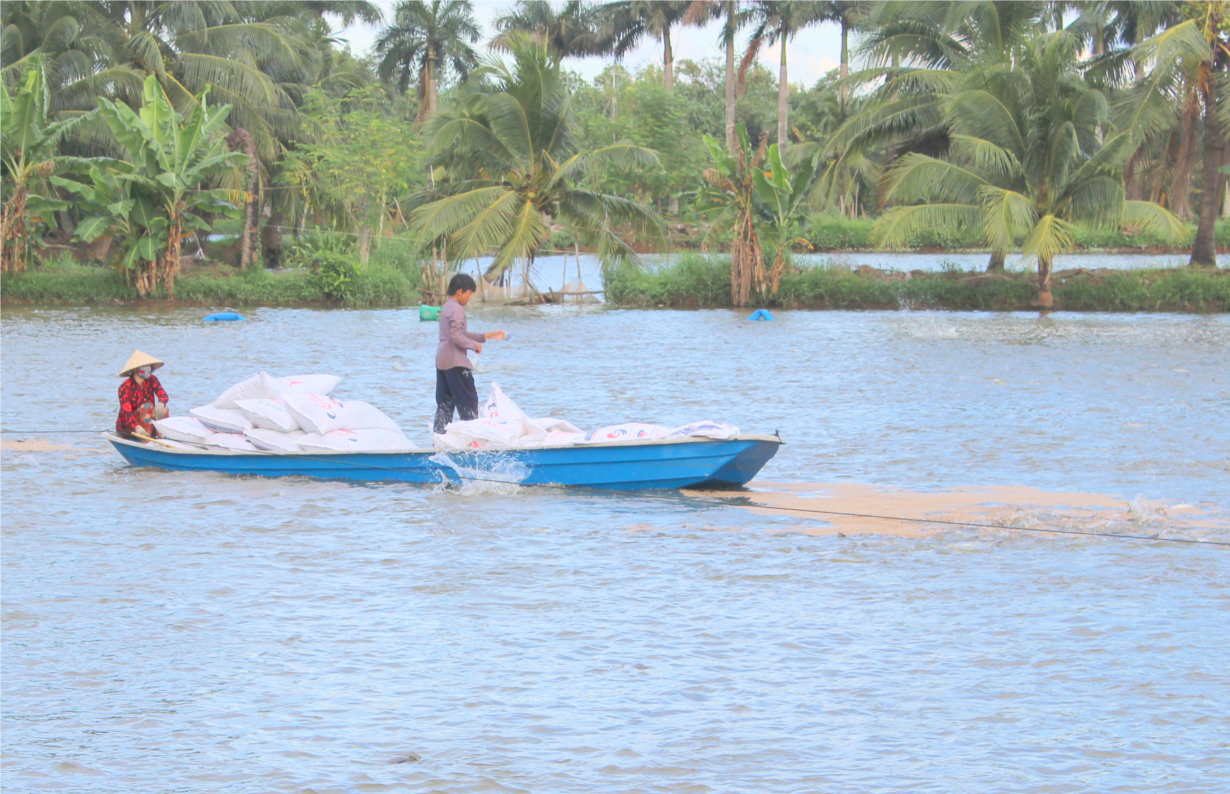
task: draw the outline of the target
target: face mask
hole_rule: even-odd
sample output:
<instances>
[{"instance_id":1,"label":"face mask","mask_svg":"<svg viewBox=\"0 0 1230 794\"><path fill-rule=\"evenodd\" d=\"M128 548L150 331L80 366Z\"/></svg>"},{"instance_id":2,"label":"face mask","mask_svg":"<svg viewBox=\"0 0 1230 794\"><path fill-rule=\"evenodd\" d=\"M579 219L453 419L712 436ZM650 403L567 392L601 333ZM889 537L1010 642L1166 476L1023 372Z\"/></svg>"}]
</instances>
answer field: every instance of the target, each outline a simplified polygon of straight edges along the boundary
<instances>
[{"instance_id":1,"label":"face mask","mask_svg":"<svg viewBox=\"0 0 1230 794\"><path fill-rule=\"evenodd\" d=\"M134 373L143 379L148 379L151 375L153 371L152 366L145 366L138 368Z\"/></svg>"}]
</instances>

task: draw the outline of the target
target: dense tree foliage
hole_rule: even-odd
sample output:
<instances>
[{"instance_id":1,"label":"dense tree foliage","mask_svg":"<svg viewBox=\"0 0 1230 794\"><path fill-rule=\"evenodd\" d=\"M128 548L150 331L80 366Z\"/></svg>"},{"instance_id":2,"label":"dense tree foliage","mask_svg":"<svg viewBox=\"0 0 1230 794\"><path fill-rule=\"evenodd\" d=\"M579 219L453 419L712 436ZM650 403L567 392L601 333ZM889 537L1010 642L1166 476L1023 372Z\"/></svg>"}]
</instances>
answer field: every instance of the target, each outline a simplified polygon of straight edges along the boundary
<instances>
[{"instance_id":1,"label":"dense tree foliage","mask_svg":"<svg viewBox=\"0 0 1230 794\"><path fill-rule=\"evenodd\" d=\"M752 185L754 161L772 185L789 185L789 209L772 220L752 198L747 217L775 246L771 275L790 241L821 218L879 219L879 240L902 247L939 228L982 236L997 269L1013 251L1038 257L1043 301L1050 259L1067 245L1072 223L1178 235L1180 221L1195 224L1192 265L1215 264L1214 222L1225 212L1230 148L1230 2L851 1L686 0L682 2L510 1L487 42L467 0L400 0L386 21L372 3L221 0L13 0L0 5L0 78L5 85L4 268L19 269L26 240L69 239L91 214L83 203L62 204L80 184L84 190L133 165L134 152L118 134L115 120L149 105L150 80L183 124L210 100L231 107L214 136L239 153L184 190L228 192L230 209L201 210L200 225L246 209L236 261L280 265L283 237L322 228L353 237L363 259L382 236L420 236L449 258L496 253L494 275L542 250L554 229L608 254L629 250L651 226L649 210L668 222L675 243L733 244L701 211L712 197L713 139L748 169L731 180ZM789 81L787 53L823 26L841 34L833 71L808 86ZM353 54L338 37L337 26L361 21L378 27L374 52ZM680 37L712 36L713 60L675 60ZM621 59L634 46L652 43L662 56L635 72ZM608 57L599 75L585 80L569 70L575 57ZM96 182L72 158L111 158ZM778 47L771 67L757 58L768 45Z\"/></svg>"}]
</instances>

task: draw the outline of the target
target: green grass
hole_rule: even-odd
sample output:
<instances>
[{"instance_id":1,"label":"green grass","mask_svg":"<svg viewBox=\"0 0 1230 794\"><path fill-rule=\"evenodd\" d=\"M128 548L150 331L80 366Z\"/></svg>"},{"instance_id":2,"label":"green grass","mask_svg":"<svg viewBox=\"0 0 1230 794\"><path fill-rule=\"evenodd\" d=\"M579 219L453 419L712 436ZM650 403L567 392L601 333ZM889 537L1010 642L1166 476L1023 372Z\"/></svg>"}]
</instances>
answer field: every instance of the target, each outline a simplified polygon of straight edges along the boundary
<instances>
[{"instance_id":1,"label":"green grass","mask_svg":"<svg viewBox=\"0 0 1230 794\"><path fill-rule=\"evenodd\" d=\"M359 308L409 306L418 304L418 264L405 256L405 252L383 248L373 252L370 262L348 283L346 295L340 300L329 299L312 273L301 270L273 273L260 269L240 272L226 266L182 274L175 282L175 300L182 303L210 306L278 306L327 305ZM123 274L113 269L82 266L66 256L46 262L25 273L7 274L0 281L0 296L5 302L59 305L83 305L132 302L140 300L135 289L126 284ZM153 299L166 299L160 290Z\"/></svg>"},{"instance_id":2,"label":"green grass","mask_svg":"<svg viewBox=\"0 0 1230 794\"><path fill-rule=\"evenodd\" d=\"M855 220L827 215L818 215L811 218L801 235L819 251L845 251L874 250L872 231L876 220L865 218ZM1126 234L1120 229L1093 228L1078 224L1075 228L1075 242L1077 250L1165 250L1186 251L1191 246L1175 246L1159 237L1142 234ZM985 236L977 229L944 231L936 229L922 231L912 239L906 248L916 250L986 250ZM1230 219L1217 221L1215 233L1218 249L1230 249ZM1188 228L1193 236L1196 228L1193 222Z\"/></svg>"},{"instance_id":3,"label":"green grass","mask_svg":"<svg viewBox=\"0 0 1230 794\"><path fill-rule=\"evenodd\" d=\"M752 305L810 309L930 309L1007 311L1030 310L1038 292L1031 273L1020 272L997 276L951 269L919 278L905 278L903 274L860 274L832 263L785 273L777 298L765 302L754 296ZM1230 270L1167 269L1071 275L1054 281L1053 289L1057 310L1134 312L1141 311L1230 312ZM611 272L607 280L607 301L625 307L713 308L730 307L729 255L684 254L673 264L652 271L626 267Z\"/></svg>"}]
</instances>

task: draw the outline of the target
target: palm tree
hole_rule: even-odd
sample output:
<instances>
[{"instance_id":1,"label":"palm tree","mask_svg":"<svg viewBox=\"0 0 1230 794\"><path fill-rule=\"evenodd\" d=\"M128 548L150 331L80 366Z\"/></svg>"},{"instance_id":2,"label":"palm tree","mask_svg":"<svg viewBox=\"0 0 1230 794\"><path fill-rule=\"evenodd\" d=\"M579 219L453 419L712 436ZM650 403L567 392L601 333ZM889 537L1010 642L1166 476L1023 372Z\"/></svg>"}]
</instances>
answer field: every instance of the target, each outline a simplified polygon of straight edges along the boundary
<instances>
[{"instance_id":1,"label":"palm tree","mask_svg":"<svg viewBox=\"0 0 1230 794\"><path fill-rule=\"evenodd\" d=\"M957 3L928 0L921 2L884 2L871 8L864 20L866 34L858 52L869 66L842 81L843 87L875 87L856 113L850 116L826 139L824 156L828 163L819 183L826 201L840 201L842 191L856 182L851 176L865 173L875 161L913 151L939 157L946 155L950 140L944 109L947 98L961 87L966 74L984 67L1013 64L1027 41L1037 32L1049 8L1048 3L993 0ZM1003 271L1007 251L993 247L986 270Z\"/></svg>"},{"instance_id":2,"label":"palm tree","mask_svg":"<svg viewBox=\"0 0 1230 794\"><path fill-rule=\"evenodd\" d=\"M549 0L518 0L513 11L495 19L495 26L499 33L491 43L492 48L509 51L510 35L518 32L527 34L537 43L545 44L562 58L600 55L609 52L609 44L603 42L598 34L599 12L598 6L578 0L569 0L558 11Z\"/></svg>"},{"instance_id":3,"label":"palm tree","mask_svg":"<svg viewBox=\"0 0 1230 794\"><path fill-rule=\"evenodd\" d=\"M738 29L747 21L746 11L742 10L738 0L693 0L683 20L684 25L703 26L713 19L719 18L723 20L721 39L726 58L725 91L725 141L728 153L735 155L737 142L736 133L736 105L737 79L735 65L735 41Z\"/></svg>"},{"instance_id":4,"label":"palm tree","mask_svg":"<svg viewBox=\"0 0 1230 794\"><path fill-rule=\"evenodd\" d=\"M1134 63L1152 63L1153 67L1147 76L1134 82L1120 125L1134 132L1138 143L1174 125L1177 117L1181 125L1187 121L1185 112L1176 113L1176 106L1202 112L1203 156L1198 222L1189 264L1193 266L1216 266L1215 226L1227 176L1218 170L1226 163L1230 142L1230 128L1225 117L1225 107L1230 100L1230 39L1224 28L1230 20L1230 2L1198 2L1189 5L1192 17L1145 40L1118 58L1107 59L1127 72L1135 72Z\"/></svg>"},{"instance_id":5,"label":"palm tree","mask_svg":"<svg viewBox=\"0 0 1230 794\"><path fill-rule=\"evenodd\" d=\"M609 42L611 51L617 59L622 57L645 38L650 37L663 43L664 88L669 94L674 92L674 60L671 33L673 27L682 23L692 4L691 0L633 0L607 3L600 7L603 19L603 35Z\"/></svg>"},{"instance_id":6,"label":"palm tree","mask_svg":"<svg viewBox=\"0 0 1230 794\"><path fill-rule=\"evenodd\" d=\"M740 69L741 74L746 72L764 44L778 44L780 48L777 143L783 150L788 142L788 110L789 90L787 76L787 44L798 32L822 20L822 7L816 2L791 2L787 0L756 0L751 9L753 20L757 23L746 51Z\"/></svg>"},{"instance_id":7,"label":"palm tree","mask_svg":"<svg viewBox=\"0 0 1230 794\"><path fill-rule=\"evenodd\" d=\"M380 60L377 74L388 83L396 76L398 89L404 94L413 75L417 75L418 97L420 101L419 120L427 118L435 113L437 105L437 87L443 70L448 70L458 80L464 80L478 63L478 54L472 45L482 37L473 14L473 6L469 0L404 0L395 7L393 24L385 29L376 43L375 50Z\"/></svg>"},{"instance_id":8,"label":"palm tree","mask_svg":"<svg viewBox=\"0 0 1230 794\"><path fill-rule=\"evenodd\" d=\"M868 3L855 0L826 0L820 3L820 15L823 21L836 22L840 27L841 38L839 74L843 81L849 76L849 34L854 27L856 17L860 14ZM843 82L840 88L840 97L843 107L848 99L849 87Z\"/></svg>"},{"instance_id":9,"label":"palm tree","mask_svg":"<svg viewBox=\"0 0 1230 794\"><path fill-rule=\"evenodd\" d=\"M1020 66L996 65L969 74L958 89L943 96L943 111L951 139L946 158L914 152L901 157L886 175L887 202L920 202L894 208L877 221L875 235L879 246L905 245L918 231L928 228L981 228L993 250L1006 251L1022 238L1021 253L1037 258L1039 307L1053 306L1050 281L1054 256L1074 247L1072 223L1080 221L1107 226L1127 225L1179 240L1187 234L1178 216L1153 203L1126 200L1121 171L1134 146L1130 129L1104 138L1109 109L1105 95L1084 83L1074 69L1080 50L1078 38L1061 33L1044 36L1022 48Z\"/></svg>"},{"instance_id":10,"label":"palm tree","mask_svg":"<svg viewBox=\"0 0 1230 794\"><path fill-rule=\"evenodd\" d=\"M506 40L514 57L513 66L493 62L465 87L456 107L442 109L432 122L433 139L429 151L445 166L451 178L423 196L411 216L411 226L432 239L448 238L450 257L461 260L495 250L497 255L485 275L493 281L520 258L526 282L536 253L550 237L549 217L566 225L583 244L597 252L605 264L635 255L616 227L657 235L659 225L651 210L634 201L589 190L582 186L588 169L614 163L655 165L654 153L624 142L587 152L579 151L571 100L560 66L560 56L522 33Z\"/></svg>"}]
</instances>

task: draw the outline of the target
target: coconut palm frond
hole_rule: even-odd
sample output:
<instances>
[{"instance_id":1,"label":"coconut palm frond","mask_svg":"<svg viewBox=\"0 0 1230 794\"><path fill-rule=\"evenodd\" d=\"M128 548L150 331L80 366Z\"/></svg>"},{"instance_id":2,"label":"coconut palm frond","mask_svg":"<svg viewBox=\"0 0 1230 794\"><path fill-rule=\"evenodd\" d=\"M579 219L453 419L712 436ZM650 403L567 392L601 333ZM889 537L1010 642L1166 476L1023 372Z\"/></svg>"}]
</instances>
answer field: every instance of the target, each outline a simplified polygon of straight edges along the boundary
<instances>
[{"instance_id":1,"label":"coconut palm frond","mask_svg":"<svg viewBox=\"0 0 1230 794\"><path fill-rule=\"evenodd\" d=\"M894 208L879 219L873 228L873 241L878 249L908 246L915 237L923 231L938 228L954 229L961 228L976 228L982 223L984 213L980 206L972 204L941 204L937 203Z\"/></svg>"}]
</instances>

